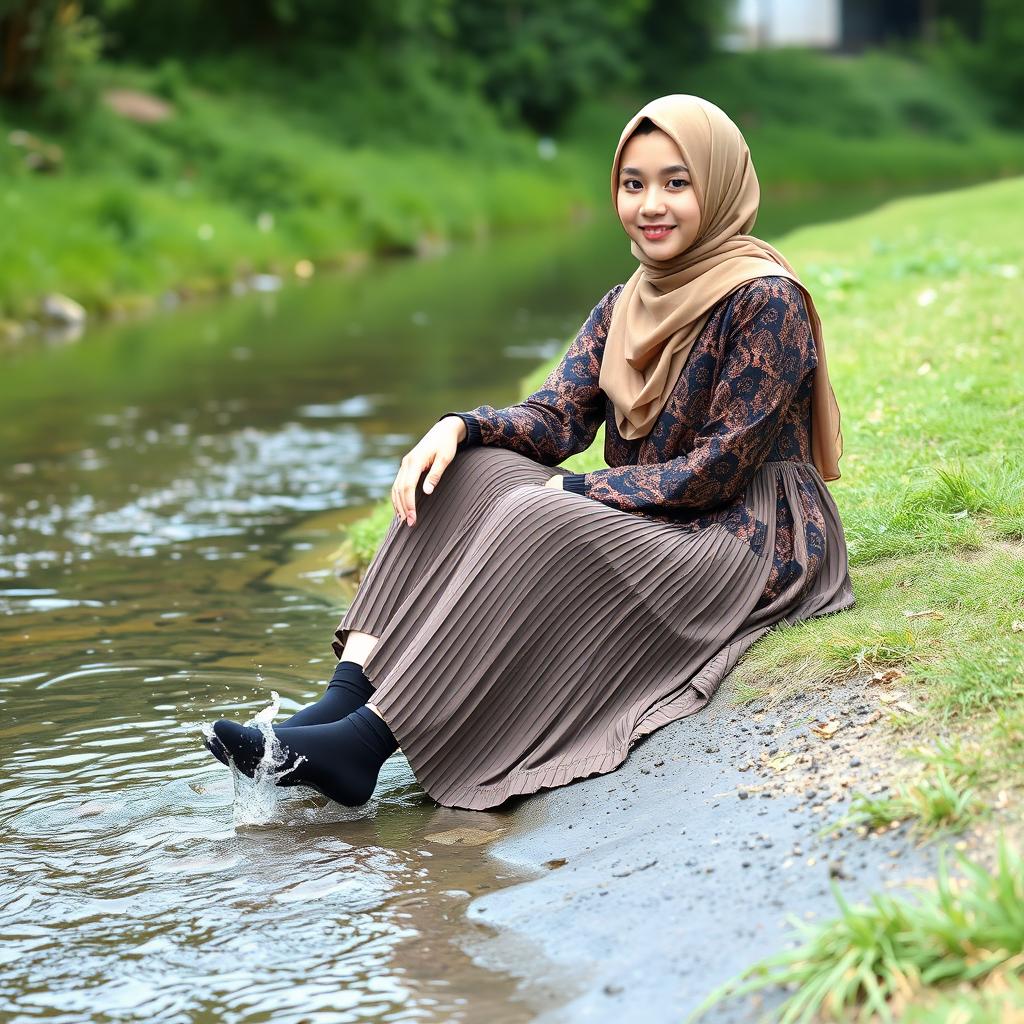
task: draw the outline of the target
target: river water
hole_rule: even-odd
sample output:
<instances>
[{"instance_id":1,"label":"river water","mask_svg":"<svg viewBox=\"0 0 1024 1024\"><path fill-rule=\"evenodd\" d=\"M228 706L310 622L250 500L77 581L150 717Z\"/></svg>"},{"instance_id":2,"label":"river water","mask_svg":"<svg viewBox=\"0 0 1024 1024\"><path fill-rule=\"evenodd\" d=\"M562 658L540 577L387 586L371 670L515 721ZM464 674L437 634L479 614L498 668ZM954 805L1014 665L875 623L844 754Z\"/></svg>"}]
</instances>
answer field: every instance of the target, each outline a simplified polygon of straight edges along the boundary
<instances>
[{"instance_id":1,"label":"river water","mask_svg":"<svg viewBox=\"0 0 1024 1024\"><path fill-rule=\"evenodd\" d=\"M0 1016L9 1021L322 1021L525 1022L534 1014L511 979L489 972L466 953L475 928L462 913L473 895L524 878L486 855L486 842L516 827L514 811L472 812L441 808L421 790L400 751L386 763L371 803L351 810L293 790L282 800L245 788L201 746L200 726L221 717L248 719L279 694L283 714L318 698L334 667L330 636L351 594L328 568L340 525L388 494L400 458L442 411L516 401L522 375L563 349L595 302L634 267L621 229L605 223L463 249L436 260L393 263L91 330L75 343L33 341L0 353L0 795ZM777 210L775 229L870 204L871 198L846 196Z\"/></svg>"}]
</instances>

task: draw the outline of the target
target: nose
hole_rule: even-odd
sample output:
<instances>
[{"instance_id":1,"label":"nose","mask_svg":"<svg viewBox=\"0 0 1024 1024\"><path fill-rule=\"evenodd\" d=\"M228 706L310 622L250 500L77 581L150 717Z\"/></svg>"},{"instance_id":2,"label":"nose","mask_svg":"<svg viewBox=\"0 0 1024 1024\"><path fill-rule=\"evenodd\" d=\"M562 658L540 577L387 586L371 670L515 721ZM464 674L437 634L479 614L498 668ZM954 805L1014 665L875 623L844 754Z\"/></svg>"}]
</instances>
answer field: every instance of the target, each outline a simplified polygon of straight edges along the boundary
<instances>
[{"instance_id":1,"label":"nose","mask_svg":"<svg viewBox=\"0 0 1024 1024\"><path fill-rule=\"evenodd\" d=\"M661 193L657 186L652 186L645 191L644 198L641 207L641 212L645 215L660 215L666 210L663 202L660 197Z\"/></svg>"}]
</instances>

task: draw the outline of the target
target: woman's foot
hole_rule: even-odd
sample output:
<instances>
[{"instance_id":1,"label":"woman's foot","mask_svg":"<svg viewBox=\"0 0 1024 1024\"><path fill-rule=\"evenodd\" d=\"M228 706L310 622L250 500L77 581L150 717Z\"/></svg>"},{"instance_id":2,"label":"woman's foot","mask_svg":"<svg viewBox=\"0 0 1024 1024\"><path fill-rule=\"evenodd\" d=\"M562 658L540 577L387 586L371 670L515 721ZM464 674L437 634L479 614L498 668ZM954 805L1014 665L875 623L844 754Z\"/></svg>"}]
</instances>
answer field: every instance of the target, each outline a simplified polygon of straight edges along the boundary
<instances>
[{"instance_id":1,"label":"woman's foot","mask_svg":"<svg viewBox=\"0 0 1024 1024\"><path fill-rule=\"evenodd\" d=\"M323 696L315 703L304 708L283 722L280 727L295 727L329 723L341 720L368 701L374 689L358 663L350 660L341 660L338 664Z\"/></svg>"},{"instance_id":2,"label":"woman's foot","mask_svg":"<svg viewBox=\"0 0 1024 1024\"><path fill-rule=\"evenodd\" d=\"M338 803L348 806L359 806L366 803L372 795L383 763L398 747L398 742L382 719L363 705L338 722L294 727L275 727L274 732L282 748L283 762L274 765L275 781L282 786L308 785ZM257 729L226 720L218 720L213 727L214 736L207 741L207 747L221 760L217 747L247 776L253 777L264 756L265 743L263 734Z\"/></svg>"},{"instance_id":3,"label":"woman's foot","mask_svg":"<svg viewBox=\"0 0 1024 1024\"><path fill-rule=\"evenodd\" d=\"M217 759L227 766L231 766L226 751L220 740L216 735L208 736L204 733L203 740L205 746Z\"/></svg>"},{"instance_id":4,"label":"woman's foot","mask_svg":"<svg viewBox=\"0 0 1024 1024\"><path fill-rule=\"evenodd\" d=\"M323 696L316 702L304 708L283 722L279 727L295 727L318 724L324 724L341 720L367 702L375 689L363 672L361 665L354 661L342 660L338 664ZM204 735L204 744L211 754L225 765L229 764L227 753L222 743L217 737Z\"/></svg>"}]
</instances>

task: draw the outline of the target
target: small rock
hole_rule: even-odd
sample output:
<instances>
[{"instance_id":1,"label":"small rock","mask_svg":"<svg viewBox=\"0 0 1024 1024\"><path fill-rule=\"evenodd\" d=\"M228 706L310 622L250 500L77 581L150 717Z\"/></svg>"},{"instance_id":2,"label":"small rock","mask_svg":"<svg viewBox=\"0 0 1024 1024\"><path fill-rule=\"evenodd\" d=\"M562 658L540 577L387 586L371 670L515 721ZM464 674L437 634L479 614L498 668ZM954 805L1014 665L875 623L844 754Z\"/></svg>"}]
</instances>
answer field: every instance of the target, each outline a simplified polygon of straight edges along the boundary
<instances>
[{"instance_id":1,"label":"small rock","mask_svg":"<svg viewBox=\"0 0 1024 1024\"><path fill-rule=\"evenodd\" d=\"M749 798L749 793L745 790L739 790L737 794L740 800L745 800Z\"/></svg>"},{"instance_id":2,"label":"small rock","mask_svg":"<svg viewBox=\"0 0 1024 1024\"><path fill-rule=\"evenodd\" d=\"M66 296L56 293L52 293L45 296L42 301L41 308L44 318L55 323L71 326L79 326L85 323L86 317L86 312L83 306Z\"/></svg>"},{"instance_id":3,"label":"small rock","mask_svg":"<svg viewBox=\"0 0 1024 1024\"><path fill-rule=\"evenodd\" d=\"M246 282L253 291L262 292L270 292L279 290L283 284L282 280L279 276L272 274L263 273L251 275Z\"/></svg>"}]
</instances>

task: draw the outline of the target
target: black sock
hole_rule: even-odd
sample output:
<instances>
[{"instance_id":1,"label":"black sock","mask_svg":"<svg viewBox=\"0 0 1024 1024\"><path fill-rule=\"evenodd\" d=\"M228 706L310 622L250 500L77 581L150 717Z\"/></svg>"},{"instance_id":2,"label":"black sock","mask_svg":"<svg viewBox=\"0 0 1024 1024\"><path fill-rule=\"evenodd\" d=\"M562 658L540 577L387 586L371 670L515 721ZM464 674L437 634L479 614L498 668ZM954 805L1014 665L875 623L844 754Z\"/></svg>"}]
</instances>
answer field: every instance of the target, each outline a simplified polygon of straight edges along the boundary
<instances>
[{"instance_id":1,"label":"black sock","mask_svg":"<svg viewBox=\"0 0 1024 1024\"><path fill-rule=\"evenodd\" d=\"M339 721L368 701L374 688L357 662L342 659L338 664L324 694L317 702L302 709L282 723L280 727L298 727Z\"/></svg>"},{"instance_id":2,"label":"black sock","mask_svg":"<svg viewBox=\"0 0 1024 1024\"><path fill-rule=\"evenodd\" d=\"M283 764L274 769L282 786L307 785L345 806L360 806L371 798L383 763L398 747L398 741L382 718L363 705L339 721L298 727L274 726L274 732L281 744L285 757ZM258 729L219 719L213 727L216 740L241 772L252 778L263 756L265 746L263 735Z\"/></svg>"},{"instance_id":3,"label":"black sock","mask_svg":"<svg viewBox=\"0 0 1024 1024\"><path fill-rule=\"evenodd\" d=\"M293 728L302 725L322 725L327 722L337 722L364 705L369 699L375 688L357 662L338 662L323 697L275 727ZM222 764L227 765L227 758L222 744L215 739L203 739L207 750Z\"/></svg>"},{"instance_id":4,"label":"black sock","mask_svg":"<svg viewBox=\"0 0 1024 1024\"><path fill-rule=\"evenodd\" d=\"M280 727L296 727L338 721L366 703L375 689L364 674L360 665L354 661L342 660L337 665L324 695L317 702L302 709L282 723ZM228 766L228 759L223 746L216 738L208 739L204 737L204 745L221 762Z\"/></svg>"}]
</instances>

